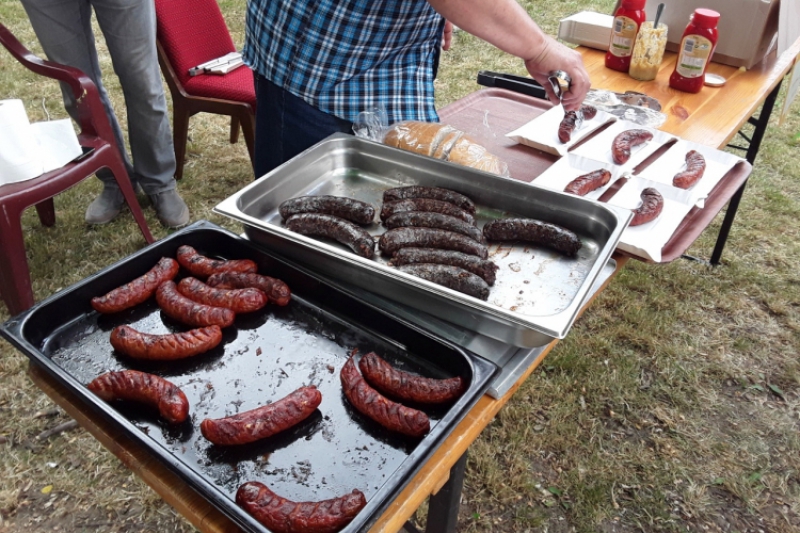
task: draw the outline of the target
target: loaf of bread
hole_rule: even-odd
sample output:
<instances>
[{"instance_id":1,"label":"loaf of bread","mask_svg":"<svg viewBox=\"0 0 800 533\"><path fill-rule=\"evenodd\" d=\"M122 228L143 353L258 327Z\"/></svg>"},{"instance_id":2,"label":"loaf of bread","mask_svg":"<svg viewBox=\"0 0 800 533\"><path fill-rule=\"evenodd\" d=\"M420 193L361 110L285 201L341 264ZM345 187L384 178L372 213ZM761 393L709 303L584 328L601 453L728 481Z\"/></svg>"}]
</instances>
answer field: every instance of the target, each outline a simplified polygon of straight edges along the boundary
<instances>
[{"instance_id":1,"label":"loaf of bread","mask_svg":"<svg viewBox=\"0 0 800 533\"><path fill-rule=\"evenodd\" d=\"M392 125L384 135L383 141L386 145L448 161L503 176L509 176L507 165L481 145L472 139L462 131L446 124L414 121L405 121Z\"/></svg>"}]
</instances>

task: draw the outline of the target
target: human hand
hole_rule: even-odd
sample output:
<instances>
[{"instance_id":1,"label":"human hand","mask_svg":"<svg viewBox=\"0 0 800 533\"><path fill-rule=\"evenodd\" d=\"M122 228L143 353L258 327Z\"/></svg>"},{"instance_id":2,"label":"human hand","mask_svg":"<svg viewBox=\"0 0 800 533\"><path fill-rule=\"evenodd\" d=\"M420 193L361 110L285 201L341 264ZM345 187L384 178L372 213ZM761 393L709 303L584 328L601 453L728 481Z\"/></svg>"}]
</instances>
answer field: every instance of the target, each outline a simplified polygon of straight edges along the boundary
<instances>
[{"instance_id":1,"label":"human hand","mask_svg":"<svg viewBox=\"0 0 800 533\"><path fill-rule=\"evenodd\" d=\"M556 70L565 71L572 79L569 90L562 95L561 103L566 111L577 110L583 101L590 87L590 82L588 74L585 69L580 53L565 46L548 36L544 47L536 57L525 61L525 65L530 75L544 87L550 101L557 104L559 100L547 79L549 73Z\"/></svg>"},{"instance_id":2,"label":"human hand","mask_svg":"<svg viewBox=\"0 0 800 533\"><path fill-rule=\"evenodd\" d=\"M447 51L450 49L451 45L454 27L453 23L446 19L442 38L442 50Z\"/></svg>"}]
</instances>

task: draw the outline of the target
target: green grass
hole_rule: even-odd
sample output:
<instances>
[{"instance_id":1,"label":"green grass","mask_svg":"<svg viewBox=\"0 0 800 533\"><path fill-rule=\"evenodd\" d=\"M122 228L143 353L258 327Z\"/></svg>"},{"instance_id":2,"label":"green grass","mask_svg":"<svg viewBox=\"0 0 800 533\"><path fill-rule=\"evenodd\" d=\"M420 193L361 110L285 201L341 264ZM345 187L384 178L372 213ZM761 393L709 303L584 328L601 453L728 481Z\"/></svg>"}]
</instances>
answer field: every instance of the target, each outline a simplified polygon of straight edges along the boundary
<instances>
[{"instance_id":1,"label":"green grass","mask_svg":"<svg viewBox=\"0 0 800 533\"><path fill-rule=\"evenodd\" d=\"M800 531L800 295L799 252L800 171L797 136L800 126L800 102L794 102L783 124L776 119L784 101L781 94L719 268L681 259L665 266L630 262L471 447L459 520L460 532L603 532ZM53 405L26 377L27 359L0 341L0 434L7 439L0 454L0 530L21 531L81 530L92 531L191 531L191 527L82 429L41 442L34 440L38 433L68 418L64 415L34 417ZM56 199L57 226L42 228L32 209L23 218L35 295L39 300L136 251L145 243L129 213L103 228L87 228L82 221L85 208L100 188L98 180L88 180ZM227 121L200 114L191 120L189 160L179 187L196 220L204 218L238 232L241 227L211 212L214 205L252 180L245 146L227 144ZM474 79L479 69L524 74L522 63L459 31L450 52L443 54L437 88L437 105L445 105L478 89ZM3 51L0 55L0 98L23 98L32 120L65 116L58 87L26 72ZM551 35L562 17L586 8L608 13L613 1L548 2L524 1L528 10ZM40 49L18 2L0 2L0 20L37 53ZM237 45L242 44L244 1L227 0L220 2ZM721 215L688 251L707 258L713 249ZM125 104L101 41L106 84L119 111ZM157 238L167 236L143 198L148 221ZM47 498L35 496L50 484L54 489ZM84 518L70 523L68 511Z\"/></svg>"}]
</instances>

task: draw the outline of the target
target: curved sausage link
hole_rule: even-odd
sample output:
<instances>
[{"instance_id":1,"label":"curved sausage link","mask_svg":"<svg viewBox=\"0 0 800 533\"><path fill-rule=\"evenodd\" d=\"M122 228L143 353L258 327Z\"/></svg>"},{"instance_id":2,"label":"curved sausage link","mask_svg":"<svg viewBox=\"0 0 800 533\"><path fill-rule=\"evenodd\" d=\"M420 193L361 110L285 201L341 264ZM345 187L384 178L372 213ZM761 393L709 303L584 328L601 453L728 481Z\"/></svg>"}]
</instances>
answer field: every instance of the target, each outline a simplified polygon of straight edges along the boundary
<instances>
[{"instance_id":1,"label":"curved sausage link","mask_svg":"<svg viewBox=\"0 0 800 533\"><path fill-rule=\"evenodd\" d=\"M289 199L280 204L279 212L284 221L294 214L305 213L322 213L337 216L359 224L371 224L375 215L375 208L370 204L353 198L327 195L306 196Z\"/></svg>"},{"instance_id":2,"label":"curved sausage link","mask_svg":"<svg viewBox=\"0 0 800 533\"><path fill-rule=\"evenodd\" d=\"M350 494L331 499L314 502L293 502L277 495L261 482L247 482L240 486L235 497L237 504L273 533L335 533L345 527L366 505L366 499L363 493L355 488Z\"/></svg>"},{"instance_id":3,"label":"curved sausage link","mask_svg":"<svg viewBox=\"0 0 800 533\"><path fill-rule=\"evenodd\" d=\"M217 445L237 445L250 443L276 434L296 425L310 416L321 403L322 395L313 385L300 388L281 399L267 405L231 416L219 419L204 419L201 423L201 432L206 439Z\"/></svg>"},{"instance_id":4,"label":"curved sausage link","mask_svg":"<svg viewBox=\"0 0 800 533\"><path fill-rule=\"evenodd\" d=\"M398 270L449 288L485 301L488 299L490 289L486 281L479 276L457 266L443 264L420 263L397 266Z\"/></svg>"},{"instance_id":5,"label":"curved sausage link","mask_svg":"<svg viewBox=\"0 0 800 533\"><path fill-rule=\"evenodd\" d=\"M189 411L189 403L183 391L175 385L168 381L155 375L133 370L126 370L114 372L108 372L97 377L86 386L104 401L123 400L139 402L158 408L160 415L169 422L173 424L179 424L187 419Z\"/></svg>"},{"instance_id":6,"label":"curved sausage link","mask_svg":"<svg viewBox=\"0 0 800 533\"><path fill-rule=\"evenodd\" d=\"M379 247L383 255L390 256L394 255L399 249L408 247L431 248L454 250L477 256L485 260L488 256L488 250L487 246L461 234L449 231L434 228L418 227L401 227L388 230L379 238Z\"/></svg>"},{"instance_id":7,"label":"curved sausage link","mask_svg":"<svg viewBox=\"0 0 800 533\"><path fill-rule=\"evenodd\" d=\"M209 277L206 283L210 286L225 289L241 289L250 287L258 289L262 291L268 296L269 302L280 306L284 306L288 304L291 298L291 291L286 283L279 279L254 273L222 272Z\"/></svg>"},{"instance_id":8,"label":"curved sausage link","mask_svg":"<svg viewBox=\"0 0 800 533\"><path fill-rule=\"evenodd\" d=\"M653 135L650 131L642 129L633 129L624 131L617 135L612 143L612 158L614 162L621 165L627 162L631 155L631 149L636 146L640 145L652 140Z\"/></svg>"},{"instance_id":9,"label":"curved sausage link","mask_svg":"<svg viewBox=\"0 0 800 533\"><path fill-rule=\"evenodd\" d=\"M184 324L195 327L204 327L214 325L222 327L230 326L235 318L235 313L230 309L206 305L194 301L186 297L179 292L174 281L168 281L161 284L156 292L156 300L162 311L170 317Z\"/></svg>"},{"instance_id":10,"label":"curved sausage link","mask_svg":"<svg viewBox=\"0 0 800 533\"><path fill-rule=\"evenodd\" d=\"M567 184L563 191L580 196L584 196L590 192L595 190L605 185L610 181L611 173L605 169L599 169L577 177Z\"/></svg>"},{"instance_id":11,"label":"curved sausage link","mask_svg":"<svg viewBox=\"0 0 800 533\"><path fill-rule=\"evenodd\" d=\"M636 226L652 221L659 216L663 208L664 202L662 195L654 188L645 188L641 194L642 205L634 211L634 215L629 225Z\"/></svg>"},{"instance_id":12,"label":"curved sausage link","mask_svg":"<svg viewBox=\"0 0 800 533\"><path fill-rule=\"evenodd\" d=\"M465 235L479 243L485 244L485 240L480 229L475 226L459 218L441 213L422 211L407 211L394 214L386 219L385 226L390 229L401 227L424 227L435 228L458 233Z\"/></svg>"},{"instance_id":13,"label":"curved sausage link","mask_svg":"<svg viewBox=\"0 0 800 533\"><path fill-rule=\"evenodd\" d=\"M510 241L517 240L528 241L547 246L568 256L575 256L583 244L575 233L567 229L557 225L530 218L508 218L495 220L486 224L483 229L485 237L491 241Z\"/></svg>"},{"instance_id":14,"label":"curved sausage link","mask_svg":"<svg viewBox=\"0 0 800 533\"><path fill-rule=\"evenodd\" d=\"M455 205L445 201L428 198L408 198L406 199L393 201L384 203L380 215L381 220L384 221L394 214L409 211L425 211L441 213L459 218L470 224L475 224L474 216L465 210Z\"/></svg>"},{"instance_id":15,"label":"curved sausage link","mask_svg":"<svg viewBox=\"0 0 800 533\"><path fill-rule=\"evenodd\" d=\"M177 290L188 298L202 304L230 309L236 313L249 313L262 308L268 303L268 296L262 291L255 288L233 289L224 289L210 286L193 277L188 277L181 280L177 286Z\"/></svg>"},{"instance_id":16,"label":"curved sausage link","mask_svg":"<svg viewBox=\"0 0 800 533\"><path fill-rule=\"evenodd\" d=\"M215 273L220 272L257 272L257 266L255 262L248 259L226 260L212 259L199 254L193 247L186 245L181 245L177 251L177 259L180 265L188 271L194 276L199 277L206 278Z\"/></svg>"},{"instance_id":17,"label":"curved sausage link","mask_svg":"<svg viewBox=\"0 0 800 533\"><path fill-rule=\"evenodd\" d=\"M359 368L366 381L380 391L397 399L425 404L434 404L448 402L458 398L466 389L464 381L461 377L445 379L437 379L424 377L404 372L393 367L374 352L370 352L361 357L359 361Z\"/></svg>"},{"instance_id":18,"label":"curved sausage link","mask_svg":"<svg viewBox=\"0 0 800 533\"><path fill-rule=\"evenodd\" d=\"M704 157L699 151L691 150L685 155L686 169L676 174L673 178L673 185L678 188L687 189L691 187L701 179L704 173L706 166L706 162Z\"/></svg>"},{"instance_id":19,"label":"curved sausage link","mask_svg":"<svg viewBox=\"0 0 800 533\"><path fill-rule=\"evenodd\" d=\"M105 314L119 312L143 302L150 298L162 282L173 279L177 274L180 268L178 262L171 258L164 257L150 270L145 274L122 286L114 289L103 296L92 298L91 303L92 307L99 312Z\"/></svg>"},{"instance_id":20,"label":"curved sausage link","mask_svg":"<svg viewBox=\"0 0 800 533\"><path fill-rule=\"evenodd\" d=\"M457 266L479 276L489 285L493 285L496 279L496 274L498 267L494 262L472 255L452 250L444 250L429 248L420 248L408 247L397 250L391 261L394 266L423 263L428 263Z\"/></svg>"},{"instance_id":21,"label":"curved sausage link","mask_svg":"<svg viewBox=\"0 0 800 533\"><path fill-rule=\"evenodd\" d=\"M430 429L430 421L427 415L421 411L401 405L388 399L366 383L357 368L353 357L350 357L341 370L340 377L344 393L346 397L356 410L389 430L413 437L423 437Z\"/></svg>"},{"instance_id":22,"label":"curved sausage link","mask_svg":"<svg viewBox=\"0 0 800 533\"><path fill-rule=\"evenodd\" d=\"M593 106L587 105L582 105L579 110L566 112L564 117L559 125L558 136L561 143L568 143L571 139L572 134L576 129L580 129L585 120L591 120L596 114L597 110Z\"/></svg>"},{"instance_id":23,"label":"curved sausage link","mask_svg":"<svg viewBox=\"0 0 800 533\"><path fill-rule=\"evenodd\" d=\"M476 207L473 201L466 196L450 189L437 187L421 186L405 186L386 190L383 194L383 203L412 198L428 198L447 202L455 205L471 214L476 213Z\"/></svg>"},{"instance_id":24,"label":"curved sausage link","mask_svg":"<svg viewBox=\"0 0 800 533\"><path fill-rule=\"evenodd\" d=\"M290 230L304 235L319 236L333 239L349 248L358 255L369 259L373 257L375 243L373 238L367 231L347 220L333 215L314 213L301 213L290 217L286 221L286 227Z\"/></svg>"},{"instance_id":25,"label":"curved sausage link","mask_svg":"<svg viewBox=\"0 0 800 533\"><path fill-rule=\"evenodd\" d=\"M222 339L221 328L216 325L173 334L163 334L159 335L140 332L129 326L123 325L114 328L110 336L110 341L114 349L132 358L146 360L174 360L190 357L204 353L218 346Z\"/></svg>"}]
</instances>

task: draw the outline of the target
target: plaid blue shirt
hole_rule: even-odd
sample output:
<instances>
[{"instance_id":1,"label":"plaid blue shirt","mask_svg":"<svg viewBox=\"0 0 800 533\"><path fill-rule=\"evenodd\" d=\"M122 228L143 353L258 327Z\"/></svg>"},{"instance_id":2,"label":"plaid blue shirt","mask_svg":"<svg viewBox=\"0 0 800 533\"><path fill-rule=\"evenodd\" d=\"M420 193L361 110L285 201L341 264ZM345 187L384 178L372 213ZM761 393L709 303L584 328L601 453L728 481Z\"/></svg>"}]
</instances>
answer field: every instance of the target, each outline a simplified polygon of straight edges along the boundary
<instances>
[{"instance_id":1,"label":"plaid blue shirt","mask_svg":"<svg viewBox=\"0 0 800 533\"><path fill-rule=\"evenodd\" d=\"M243 54L245 62L257 73L321 110L352 122L359 113L380 104L386 109L390 123L402 120L439 121L434 104L433 69L434 57L440 45L444 19L424 0L249 0L246 22L246 36Z\"/></svg>"}]
</instances>

